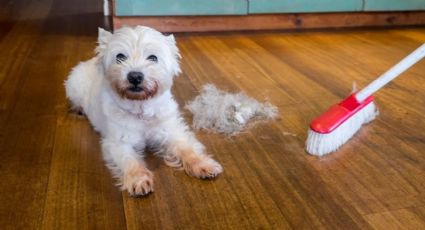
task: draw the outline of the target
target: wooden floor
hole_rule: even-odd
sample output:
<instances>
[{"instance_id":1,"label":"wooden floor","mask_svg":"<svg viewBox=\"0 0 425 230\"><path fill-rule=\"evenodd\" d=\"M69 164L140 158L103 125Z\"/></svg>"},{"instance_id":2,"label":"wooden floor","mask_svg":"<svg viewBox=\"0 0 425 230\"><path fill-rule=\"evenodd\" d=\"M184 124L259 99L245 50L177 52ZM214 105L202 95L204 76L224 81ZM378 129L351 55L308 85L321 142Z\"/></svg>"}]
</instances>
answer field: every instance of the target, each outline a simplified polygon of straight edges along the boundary
<instances>
[{"instance_id":1,"label":"wooden floor","mask_svg":"<svg viewBox=\"0 0 425 230\"><path fill-rule=\"evenodd\" d=\"M234 91L243 91L261 101L268 100L279 107L280 119L274 122L260 124L233 138L197 131L197 136L224 167L225 172L214 181L202 181L188 177L183 172L169 168L159 159L148 157L147 161L155 176L155 192L147 197L135 199L119 191L102 160L99 147L99 137L86 120L69 113L63 83L70 69L80 61L91 57L95 46L97 27L106 23L101 13L102 1L0 0L0 229L9 229L387 229L425 229L425 91L425 60L375 95L381 114L377 120L363 128L353 139L338 152L321 158L310 156L303 150L309 120L349 93L354 81L361 87L387 69L425 41L425 28L313 32L264 32L189 34L177 34L176 38L183 57L181 65L183 72L176 80L174 91L180 106L193 98L205 83L215 83L219 88ZM187 110L183 110L188 123L192 121Z\"/></svg>"}]
</instances>

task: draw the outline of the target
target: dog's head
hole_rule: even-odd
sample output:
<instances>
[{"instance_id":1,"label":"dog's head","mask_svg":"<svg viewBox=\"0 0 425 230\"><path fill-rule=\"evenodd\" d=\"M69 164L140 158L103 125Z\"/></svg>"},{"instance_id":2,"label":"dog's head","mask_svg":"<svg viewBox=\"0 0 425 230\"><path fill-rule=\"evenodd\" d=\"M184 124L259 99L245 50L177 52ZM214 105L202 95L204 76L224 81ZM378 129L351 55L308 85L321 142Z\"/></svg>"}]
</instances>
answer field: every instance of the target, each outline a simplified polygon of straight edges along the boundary
<instances>
[{"instance_id":1,"label":"dog's head","mask_svg":"<svg viewBox=\"0 0 425 230\"><path fill-rule=\"evenodd\" d=\"M138 26L133 28L127 27L120 28L113 33L111 33L99 28L98 45L96 51L100 61L104 69L106 79L110 83L111 87L118 95L124 99L135 100L146 100L161 94L171 88L174 76L176 76L180 73L179 60L180 56L173 35L166 36L155 30L148 27Z\"/></svg>"}]
</instances>

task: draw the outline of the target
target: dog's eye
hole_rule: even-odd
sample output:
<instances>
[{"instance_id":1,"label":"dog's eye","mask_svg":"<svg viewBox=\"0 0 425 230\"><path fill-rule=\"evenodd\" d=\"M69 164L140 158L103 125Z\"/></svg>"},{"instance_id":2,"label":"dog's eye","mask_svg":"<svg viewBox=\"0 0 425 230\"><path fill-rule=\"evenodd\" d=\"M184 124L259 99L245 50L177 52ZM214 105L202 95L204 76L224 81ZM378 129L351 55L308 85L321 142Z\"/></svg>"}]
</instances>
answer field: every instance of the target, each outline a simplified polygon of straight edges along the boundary
<instances>
[{"instance_id":1,"label":"dog's eye","mask_svg":"<svg viewBox=\"0 0 425 230\"><path fill-rule=\"evenodd\" d=\"M124 54L120 53L116 55L116 62L119 63L120 63L126 60L127 58Z\"/></svg>"},{"instance_id":2,"label":"dog's eye","mask_svg":"<svg viewBox=\"0 0 425 230\"><path fill-rule=\"evenodd\" d=\"M158 60L157 56L153 55L151 55L147 57L147 61L148 60L155 62L158 62Z\"/></svg>"}]
</instances>

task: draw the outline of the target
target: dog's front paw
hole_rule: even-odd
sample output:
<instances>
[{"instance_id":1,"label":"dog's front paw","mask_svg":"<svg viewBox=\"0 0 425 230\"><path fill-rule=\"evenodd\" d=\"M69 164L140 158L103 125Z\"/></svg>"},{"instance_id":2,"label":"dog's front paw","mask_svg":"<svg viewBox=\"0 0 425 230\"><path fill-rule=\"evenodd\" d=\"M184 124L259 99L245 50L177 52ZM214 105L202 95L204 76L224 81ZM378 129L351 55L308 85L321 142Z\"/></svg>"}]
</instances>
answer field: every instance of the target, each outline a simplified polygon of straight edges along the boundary
<instances>
[{"instance_id":1,"label":"dog's front paw","mask_svg":"<svg viewBox=\"0 0 425 230\"><path fill-rule=\"evenodd\" d=\"M194 177L204 179L210 179L215 177L221 173L222 173L223 169L221 165L216 161L209 156L205 155L201 155L201 156L194 157L188 160L183 162L184 170L185 168L186 173Z\"/></svg>"},{"instance_id":2,"label":"dog's front paw","mask_svg":"<svg viewBox=\"0 0 425 230\"><path fill-rule=\"evenodd\" d=\"M127 173L124 177L123 185L123 189L127 190L131 196L143 196L148 194L154 191L153 184L153 174L147 169L140 169L132 171L131 171Z\"/></svg>"}]
</instances>

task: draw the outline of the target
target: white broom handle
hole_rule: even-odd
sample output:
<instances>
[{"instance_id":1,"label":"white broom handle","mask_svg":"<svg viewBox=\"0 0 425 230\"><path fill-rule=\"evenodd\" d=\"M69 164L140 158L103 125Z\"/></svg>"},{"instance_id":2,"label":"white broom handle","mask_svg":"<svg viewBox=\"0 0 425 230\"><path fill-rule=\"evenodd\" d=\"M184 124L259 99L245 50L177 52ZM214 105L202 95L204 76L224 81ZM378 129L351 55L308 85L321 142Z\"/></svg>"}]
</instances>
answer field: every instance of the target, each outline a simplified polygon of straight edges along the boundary
<instances>
[{"instance_id":1,"label":"white broom handle","mask_svg":"<svg viewBox=\"0 0 425 230\"><path fill-rule=\"evenodd\" d=\"M420 60L425 56L425 43L422 45L413 52L398 63L389 70L383 74L377 79L358 92L355 96L358 102L361 102L381 88L391 81L397 77L402 73Z\"/></svg>"}]
</instances>

